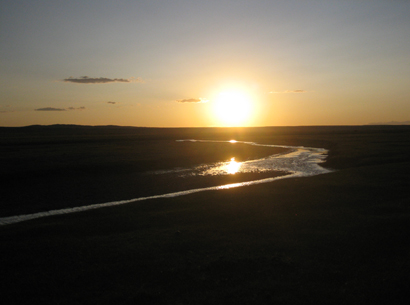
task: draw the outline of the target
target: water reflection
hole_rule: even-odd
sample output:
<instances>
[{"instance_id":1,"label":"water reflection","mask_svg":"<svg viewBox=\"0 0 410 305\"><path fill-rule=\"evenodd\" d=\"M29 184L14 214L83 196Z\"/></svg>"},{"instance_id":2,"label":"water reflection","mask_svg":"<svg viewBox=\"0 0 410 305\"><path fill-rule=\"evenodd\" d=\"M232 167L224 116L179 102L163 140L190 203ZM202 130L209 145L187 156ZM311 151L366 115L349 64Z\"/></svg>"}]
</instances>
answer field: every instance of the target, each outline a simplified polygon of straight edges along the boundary
<instances>
[{"instance_id":1,"label":"water reflection","mask_svg":"<svg viewBox=\"0 0 410 305\"><path fill-rule=\"evenodd\" d=\"M187 177L188 176L194 176L198 175L202 176L213 175L211 176L222 175L235 174L239 172L244 172L243 166L247 163L243 162L237 162L234 157L227 162L219 162L211 164L203 165L197 167L180 175L181 177L183 176ZM247 172L249 171L244 171Z\"/></svg>"},{"instance_id":2,"label":"water reflection","mask_svg":"<svg viewBox=\"0 0 410 305\"><path fill-rule=\"evenodd\" d=\"M250 160L243 162L236 162L234 157L228 162L221 162L199 166L192 169L177 169L158 172L158 174L173 173L179 173L186 172L180 176L197 175L219 175L234 174L239 172L244 173L252 173L270 171L276 171L289 172L288 175L225 185L192 189L171 193L142 197L126 200L109 202L50 211L24 215L20 215L0 218L0 226L43 217L84 211L88 210L146 200L161 198L168 198L186 195L204 191L226 189L257 184L266 183L282 179L297 177L307 177L331 172L331 170L321 167L319 164L324 161L327 151L322 148L301 147L263 144L258 144L251 142L239 142L251 145L269 147L278 147L289 148L290 152L270 156L262 159ZM179 140L185 141L200 142L197 140ZM201 141L204 142L218 142L216 141ZM230 143L237 143L233 139Z\"/></svg>"},{"instance_id":3,"label":"water reflection","mask_svg":"<svg viewBox=\"0 0 410 305\"><path fill-rule=\"evenodd\" d=\"M226 165L226 172L229 174L234 174L238 172L240 167L241 167L241 163L235 161L235 158L233 157L230 162Z\"/></svg>"}]
</instances>

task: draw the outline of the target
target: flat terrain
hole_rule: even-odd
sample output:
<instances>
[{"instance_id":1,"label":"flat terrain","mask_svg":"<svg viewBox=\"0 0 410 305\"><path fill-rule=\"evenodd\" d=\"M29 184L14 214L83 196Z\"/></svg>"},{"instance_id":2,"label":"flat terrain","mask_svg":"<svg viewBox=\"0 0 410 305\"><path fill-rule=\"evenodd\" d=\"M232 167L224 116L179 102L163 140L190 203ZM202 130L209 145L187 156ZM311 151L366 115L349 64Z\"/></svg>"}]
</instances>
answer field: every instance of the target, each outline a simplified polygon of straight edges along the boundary
<instances>
[{"instance_id":1,"label":"flat terrain","mask_svg":"<svg viewBox=\"0 0 410 305\"><path fill-rule=\"evenodd\" d=\"M294 127L231 129L161 129L58 126L57 127L0 128L1 158L4 176L16 179L5 184L6 201L1 202L2 214L39 209L43 200L47 209L55 198L71 198L55 204L63 206L75 198L89 202L96 199L99 183L102 194L96 201L106 202L118 197L118 187L128 196L140 193L141 184L135 184L136 193L132 193L130 185L120 185L135 173L227 160L234 153L238 159L256 158L272 154L266 150L227 145L222 148L210 145L199 148L188 141L183 149L175 139L243 140L269 144L298 145L328 148L330 153L324 166L337 170L331 173L312 177L280 180L272 183L220 191L212 191L167 199L159 199L67 215L40 219L0 227L1 299L4 304L114 304L407 304L410 296L410 236L410 128L406 126ZM68 183L64 192L60 182Z\"/></svg>"},{"instance_id":2,"label":"flat terrain","mask_svg":"<svg viewBox=\"0 0 410 305\"><path fill-rule=\"evenodd\" d=\"M31 213L91 204L95 204L161 194L207 186L211 186L276 176L283 173L268 173L257 175L246 174L217 177L191 177L181 178L176 174L157 175L156 171L190 168L198 165L215 162L228 161L233 157L238 161L261 158L288 150L281 148L258 147L244 144L176 142L177 140L196 137L207 139L217 138L226 141L232 139L226 134L219 135L220 131L195 129L160 129L104 127L56 126L45 127L34 126L25 128L0 128L0 161L2 165L3 184L2 201L0 205L0 217Z\"/></svg>"}]
</instances>

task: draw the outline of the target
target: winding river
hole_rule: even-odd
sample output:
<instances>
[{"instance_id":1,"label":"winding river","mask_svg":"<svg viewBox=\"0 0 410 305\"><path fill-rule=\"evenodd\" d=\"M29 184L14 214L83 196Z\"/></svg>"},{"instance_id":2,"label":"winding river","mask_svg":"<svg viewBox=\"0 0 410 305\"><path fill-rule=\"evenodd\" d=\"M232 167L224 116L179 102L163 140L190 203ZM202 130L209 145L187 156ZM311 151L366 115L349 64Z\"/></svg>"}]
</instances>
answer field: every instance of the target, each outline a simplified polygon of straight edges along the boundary
<instances>
[{"instance_id":1,"label":"winding river","mask_svg":"<svg viewBox=\"0 0 410 305\"><path fill-rule=\"evenodd\" d=\"M0 218L0 225L5 225L48 216L59 215L78 212L146 200L161 198L167 198L181 196L199 192L215 190L220 190L241 187L257 184L266 183L288 178L312 176L331 172L332 171L319 165L326 159L327 150L321 148L317 148L297 146L287 146L279 145L259 144L251 142L227 141L184 140L177 140L181 142L185 141L198 142L243 143L243 144L276 148L277 147L289 149L287 153L272 155L268 157L260 159L241 162L236 162L233 157L229 162L221 162L203 165L188 169L181 169L158 172L156 174L167 173L175 173L182 176L211 175L220 175L240 173L260 173L270 171L278 171L287 172L288 174L276 177L237 183L202 188L198 188L182 191L164 194L103 203L77 207L49 211L23 215L12 216Z\"/></svg>"}]
</instances>

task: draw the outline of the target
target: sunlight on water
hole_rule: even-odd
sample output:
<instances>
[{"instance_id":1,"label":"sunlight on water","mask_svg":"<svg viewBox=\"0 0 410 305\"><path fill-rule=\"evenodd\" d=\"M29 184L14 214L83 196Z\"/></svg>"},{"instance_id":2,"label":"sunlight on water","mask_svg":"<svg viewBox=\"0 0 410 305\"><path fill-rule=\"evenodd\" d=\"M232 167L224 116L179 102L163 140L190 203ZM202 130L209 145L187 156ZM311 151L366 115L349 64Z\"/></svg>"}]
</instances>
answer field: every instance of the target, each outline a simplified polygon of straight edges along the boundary
<instances>
[{"instance_id":1,"label":"sunlight on water","mask_svg":"<svg viewBox=\"0 0 410 305\"><path fill-rule=\"evenodd\" d=\"M202 165L192 169L187 170L180 175L181 177L198 176L196 175L202 176L206 176L210 175L213 176L226 175L235 174L240 172L244 172L242 166L246 163L242 162L237 162L234 157L227 162L218 162L218 163Z\"/></svg>"},{"instance_id":2,"label":"sunlight on water","mask_svg":"<svg viewBox=\"0 0 410 305\"><path fill-rule=\"evenodd\" d=\"M241 165L241 163L235 161L235 158L231 158L231 160L226 166L226 170L228 174L233 174L237 173Z\"/></svg>"},{"instance_id":3,"label":"sunlight on water","mask_svg":"<svg viewBox=\"0 0 410 305\"><path fill-rule=\"evenodd\" d=\"M167 173L176 173L183 177L201 175L223 175L239 173L258 173L269 171L277 171L288 172L288 175L244 182L208 187L193 189L171 193L111 202L90 205L63 209L24 215L20 215L0 218L0 225L5 225L38 218L84 211L88 210L146 200L161 198L168 198L180 196L206 191L227 189L271 182L278 180L296 177L307 177L331 172L331 170L322 167L318 164L323 163L326 156L327 150L320 148L259 144L251 142L239 142L244 144L268 147L280 147L289 149L288 153L279 154L260 159L238 162L233 158L228 162L220 162L212 164L208 164L189 169L177 169L158 172L156 174ZM204 141L191 139L189 140L178 140L178 142L186 141L197 142L205 142L238 143L234 140L228 141Z\"/></svg>"}]
</instances>

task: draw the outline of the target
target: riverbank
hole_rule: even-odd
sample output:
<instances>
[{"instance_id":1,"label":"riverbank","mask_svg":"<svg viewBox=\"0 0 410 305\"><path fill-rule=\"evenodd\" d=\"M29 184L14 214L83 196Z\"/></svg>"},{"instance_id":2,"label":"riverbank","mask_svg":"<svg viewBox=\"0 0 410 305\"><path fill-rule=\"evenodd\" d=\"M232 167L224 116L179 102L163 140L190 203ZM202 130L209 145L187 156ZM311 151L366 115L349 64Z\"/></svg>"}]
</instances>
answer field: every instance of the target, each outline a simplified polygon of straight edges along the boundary
<instances>
[{"instance_id":1,"label":"riverbank","mask_svg":"<svg viewBox=\"0 0 410 305\"><path fill-rule=\"evenodd\" d=\"M74 214L41 219L0 227L2 274L1 282L3 302L22 304L35 301L47 304L111 304L115 302L123 304L269 304L307 304L312 303L353 304L384 303L407 304L409 296L407 288L410 283L408 256L410 252L408 233L410 229L409 188L409 129L345 127L319 128L273 129L265 129L256 140L261 143L271 141L275 144L323 147L330 149L326 166L339 169L332 173L311 177L280 180L272 183L228 190L199 193L181 197L154 200L147 204L143 202ZM250 130L238 140L249 140L256 130Z\"/></svg>"}]
</instances>

